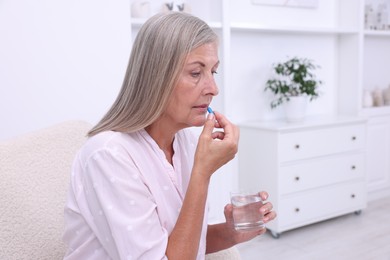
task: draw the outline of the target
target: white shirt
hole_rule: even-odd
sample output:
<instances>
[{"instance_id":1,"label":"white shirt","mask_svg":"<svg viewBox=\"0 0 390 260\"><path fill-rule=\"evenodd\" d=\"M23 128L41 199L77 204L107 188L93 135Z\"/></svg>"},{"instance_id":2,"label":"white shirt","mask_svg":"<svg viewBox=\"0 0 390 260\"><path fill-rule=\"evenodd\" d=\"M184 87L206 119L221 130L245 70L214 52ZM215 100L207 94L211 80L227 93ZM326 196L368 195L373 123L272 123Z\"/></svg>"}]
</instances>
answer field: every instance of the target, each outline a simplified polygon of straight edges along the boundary
<instances>
[{"instance_id":1,"label":"white shirt","mask_svg":"<svg viewBox=\"0 0 390 260\"><path fill-rule=\"evenodd\" d=\"M173 166L167 161L164 153L144 129L130 134L108 131L91 137L76 156L73 166L69 191L65 208L65 230L63 238L69 247L68 251L64 259L70 260L75 259L145 259L149 260L160 259L168 259L165 255L169 236L175 225L180 211L190 178L197 141L194 135L188 130L179 131L176 135L173 145L174 151ZM204 259L206 247L207 213L205 213L198 255L198 259Z\"/></svg>"}]
</instances>

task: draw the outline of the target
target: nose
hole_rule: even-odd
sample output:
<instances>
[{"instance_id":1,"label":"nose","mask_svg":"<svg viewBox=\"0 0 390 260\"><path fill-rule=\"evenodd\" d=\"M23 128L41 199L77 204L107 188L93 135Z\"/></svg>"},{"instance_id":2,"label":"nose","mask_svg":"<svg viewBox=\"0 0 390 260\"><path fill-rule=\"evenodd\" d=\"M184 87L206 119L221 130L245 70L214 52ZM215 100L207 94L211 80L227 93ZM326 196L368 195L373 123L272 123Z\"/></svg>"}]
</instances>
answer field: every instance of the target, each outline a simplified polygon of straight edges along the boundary
<instances>
[{"instance_id":1,"label":"nose","mask_svg":"<svg viewBox=\"0 0 390 260\"><path fill-rule=\"evenodd\" d=\"M215 81L214 75L212 74L206 79L204 87L204 95L210 95L214 96L218 95L219 91L219 89Z\"/></svg>"}]
</instances>

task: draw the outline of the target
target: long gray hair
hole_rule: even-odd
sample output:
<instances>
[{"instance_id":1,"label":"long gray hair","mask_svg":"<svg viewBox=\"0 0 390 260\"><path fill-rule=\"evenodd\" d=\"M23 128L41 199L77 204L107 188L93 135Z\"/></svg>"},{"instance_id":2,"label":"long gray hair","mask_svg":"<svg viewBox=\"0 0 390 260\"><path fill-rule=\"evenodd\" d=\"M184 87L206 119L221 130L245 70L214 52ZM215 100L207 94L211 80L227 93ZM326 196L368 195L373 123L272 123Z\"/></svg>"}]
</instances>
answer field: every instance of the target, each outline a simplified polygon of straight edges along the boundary
<instances>
[{"instance_id":1,"label":"long gray hair","mask_svg":"<svg viewBox=\"0 0 390 260\"><path fill-rule=\"evenodd\" d=\"M92 128L88 135L92 136L103 131L109 130L123 132L134 132L144 128L151 124L163 113L184 66L185 60L190 51L204 44L208 43L217 42L218 37L206 23L197 17L181 12L172 12L168 13L155 15L146 21L140 30L134 42L123 84L121 89L113 105L97 125Z\"/></svg>"}]
</instances>

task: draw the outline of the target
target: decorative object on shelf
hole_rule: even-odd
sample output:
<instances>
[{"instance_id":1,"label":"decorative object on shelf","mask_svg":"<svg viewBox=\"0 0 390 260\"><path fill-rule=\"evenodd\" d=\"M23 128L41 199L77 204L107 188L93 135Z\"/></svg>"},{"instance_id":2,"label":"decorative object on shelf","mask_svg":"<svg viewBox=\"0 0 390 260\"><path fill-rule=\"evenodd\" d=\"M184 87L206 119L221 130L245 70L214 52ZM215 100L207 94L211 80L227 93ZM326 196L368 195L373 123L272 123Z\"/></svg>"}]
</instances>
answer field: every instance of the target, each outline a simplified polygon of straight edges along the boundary
<instances>
[{"instance_id":1,"label":"decorative object on shelf","mask_svg":"<svg viewBox=\"0 0 390 260\"><path fill-rule=\"evenodd\" d=\"M177 4L178 10L183 12L190 13L191 13L191 8L189 4L187 3L180 3L182 4Z\"/></svg>"},{"instance_id":2,"label":"decorative object on shelf","mask_svg":"<svg viewBox=\"0 0 390 260\"><path fill-rule=\"evenodd\" d=\"M168 2L163 4L162 11L165 12L174 11L178 11L182 12L191 13L191 9L189 4L182 1L175 1L171 2Z\"/></svg>"},{"instance_id":3,"label":"decorative object on shelf","mask_svg":"<svg viewBox=\"0 0 390 260\"><path fill-rule=\"evenodd\" d=\"M365 5L365 29L374 30L376 29L376 14L372 5L373 4L369 4Z\"/></svg>"},{"instance_id":4,"label":"decorative object on shelf","mask_svg":"<svg viewBox=\"0 0 390 260\"><path fill-rule=\"evenodd\" d=\"M179 11L184 11L184 3L180 4L178 4L177 7Z\"/></svg>"},{"instance_id":5,"label":"decorative object on shelf","mask_svg":"<svg viewBox=\"0 0 390 260\"><path fill-rule=\"evenodd\" d=\"M134 18L148 18L150 15L150 1L147 1L140 0L136 1L133 1L132 5L131 6L131 16Z\"/></svg>"},{"instance_id":6,"label":"decorative object on shelf","mask_svg":"<svg viewBox=\"0 0 390 260\"><path fill-rule=\"evenodd\" d=\"M390 85L389 87L383 90L383 95L384 105L389 106L390 106Z\"/></svg>"},{"instance_id":7,"label":"decorative object on shelf","mask_svg":"<svg viewBox=\"0 0 390 260\"><path fill-rule=\"evenodd\" d=\"M384 105L383 94L381 89L380 88L376 88L373 92L372 94L373 96L373 102L374 106L379 107Z\"/></svg>"},{"instance_id":8,"label":"decorative object on shelf","mask_svg":"<svg viewBox=\"0 0 390 260\"><path fill-rule=\"evenodd\" d=\"M164 3L163 8L164 10L162 11L173 11L174 6L174 2L169 2L171 3Z\"/></svg>"},{"instance_id":9,"label":"decorative object on shelf","mask_svg":"<svg viewBox=\"0 0 390 260\"><path fill-rule=\"evenodd\" d=\"M388 4L384 2L380 2L375 5L375 8L373 4L366 4L365 7L365 29L370 30L390 30L390 24L389 15Z\"/></svg>"},{"instance_id":10,"label":"decorative object on shelf","mask_svg":"<svg viewBox=\"0 0 390 260\"><path fill-rule=\"evenodd\" d=\"M374 102L373 99L373 97L371 91L366 89L365 91L364 89L363 95L363 99L362 103L363 107L368 108L368 107L372 107Z\"/></svg>"},{"instance_id":11,"label":"decorative object on shelf","mask_svg":"<svg viewBox=\"0 0 390 260\"><path fill-rule=\"evenodd\" d=\"M277 96L277 99L271 102L271 108L274 108L286 102L286 116L288 121L292 122L301 121L304 119L306 107L307 99L313 100L319 96L318 87L322 84L322 80L317 80L313 72L315 69L320 68L319 66L314 64L311 59L294 57L282 63L278 63L273 66L273 69L277 76L266 81L265 91L270 91ZM299 107L292 108L291 105L299 105Z\"/></svg>"},{"instance_id":12,"label":"decorative object on shelf","mask_svg":"<svg viewBox=\"0 0 390 260\"><path fill-rule=\"evenodd\" d=\"M387 4L383 3L382 3L378 5L377 18L378 31L379 30L387 30L389 26L389 22L388 15L389 17L387 6Z\"/></svg>"}]
</instances>

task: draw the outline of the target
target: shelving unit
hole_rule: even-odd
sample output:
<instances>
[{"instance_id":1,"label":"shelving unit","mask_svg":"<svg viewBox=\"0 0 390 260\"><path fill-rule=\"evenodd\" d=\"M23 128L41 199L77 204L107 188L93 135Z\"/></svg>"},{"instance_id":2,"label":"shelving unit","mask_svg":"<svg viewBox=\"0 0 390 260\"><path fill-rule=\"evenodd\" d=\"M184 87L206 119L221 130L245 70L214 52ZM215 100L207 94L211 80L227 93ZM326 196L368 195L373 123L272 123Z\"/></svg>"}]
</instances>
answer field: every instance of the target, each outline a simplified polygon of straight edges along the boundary
<instances>
[{"instance_id":1,"label":"shelving unit","mask_svg":"<svg viewBox=\"0 0 390 260\"><path fill-rule=\"evenodd\" d=\"M300 27L276 26L267 26L259 24L251 23L231 23L231 31L251 31L261 33L276 33L299 34L320 34L318 35L325 34L335 35L342 34L356 34L358 30L354 29L348 29L326 28L327 27L322 28Z\"/></svg>"},{"instance_id":2,"label":"shelving unit","mask_svg":"<svg viewBox=\"0 0 390 260\"><path fill-rule=\"evenodd\" d=\"M386 31L374 30L364 30L364 35L367 36L379 36L390 37L390 31Z\"/></svg>"},{"instance_id":3,"label":"shelving unit","mask_svg":"<svg viewBox=\"0 0 390 260\"><path fill-rule=\"evenodd\" d=\"M390 195L390 106L383 106L381 107L361 108L358 114L368 119L367 130L367 169L368 189L371 199L379 198ZM385 89L384 88L390 87L390 77L389 73L390 63L390 31L370 30L365 30L363 25L361 25L362 42L362 61L363 73L362 83L359 89L361 94L364 89L373 90L377 88ZM366 3L374 3L379 1L366 0ZM389 8L390 8L390 1L386 0Z\"/></svg>"},{"instance_id":4,"label":"shelving unit","mask_svg":"<svg viewBox=\"0 0 390 260\"><path fill-rule=\"evenodd\" d=\"M248 121L264 121L277 120L285 117L282 107L272 110L269 106L272 96L264 91L265 82L270 76L272 64L293 56L307 57L314 60L321 68L316 74L324 83L321 89L322 95L316 100L309 103L308 116L326 115L337 116L344 115L367 118L367 156L368 190L373 194L372 198L390 195L390 107L362 108L362 93L365 88L373 88L377 83L388 86L390 82L390 31L372 31L364 29L364 9L366 0L320 0L317 9L297 8L263 5L254 5L251 0L240 1L236 0L217 0L213 1L201 0L188 0L187 3L191 5L193 14L208 22L220 37L220 53L221 65L217 78L220 89L220 96L214 99L213 106L216 110L222 111L234 122L238 124ZM133 19L131 32L135 35L143 21L138 19ZM155 9L151 12L156 12L158 6L165 2L161 0L152 1ZM231 170L238 173L238 163Z\"/></svg>"},{"instance_id":5,"label":"shelving unit","mask_svg":"<svg viewBox=\"0 0 390 260\"><path fill-rule=\"evenodd\" d=\"M249 0L243 1L227 0L205 1L190 0L185 2L190 5L193 13L206 21L221 37L221 50L220 57L227 65L222 62L224 72L220 76L221 88L231 94L231 99L223 95L224 102L220 109L231 114L237 122L249 119L267 120L282 117L282 111L272 111L268 109L269 98L263 92L264 83L269 74L271 64L291 56L299 55L314 59L323 69L317 73L325 83L323 87L323 96L317 101L310 104L310 111L314 114L345 114L360 115L364 110L361 104L361 90L372 83L365 82L372 70L364 67L367 53L367 45L378 40L390 46L390 31L374 31L363 29L365 0L335 0L331 1L319 0L318 8L312 9L271 6L267 5L255 5ZM248 108L232 108L228 104L232 98L239 97L241 101L246 97L235 93L243 90L242 85L249 86L244 89L249 91L254 99L243 102ZM132 35L136 34L139 28L147 18L132 18ZM165 2L161 0L151 1L150 15L157 13ZM387 48L385 53L390 53L390 47ZM242 102L234 102L239 106ZM239 83L244 79L243 85ZM249 75L246 71L252 71ZM130 3L138 2L134 0Z\"/></svg>"}]
</instances>

